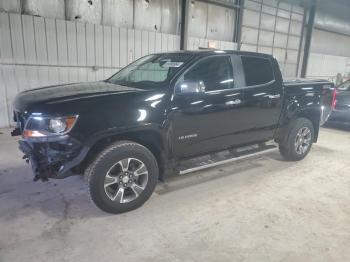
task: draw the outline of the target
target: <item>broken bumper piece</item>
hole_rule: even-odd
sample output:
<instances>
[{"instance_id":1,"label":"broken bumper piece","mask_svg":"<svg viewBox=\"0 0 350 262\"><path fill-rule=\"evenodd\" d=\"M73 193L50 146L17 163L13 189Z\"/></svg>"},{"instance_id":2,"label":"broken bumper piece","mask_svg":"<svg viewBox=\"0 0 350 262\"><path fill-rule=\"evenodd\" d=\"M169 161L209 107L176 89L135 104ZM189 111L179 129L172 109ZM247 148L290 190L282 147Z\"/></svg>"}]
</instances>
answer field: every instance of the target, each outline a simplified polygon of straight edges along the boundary
<instances>
[{"instance_id":1,"label":"broken bumper piece","mask_svg":"<svg viewBox=\"0 0 350 262\"><path fill-rule=\"evenodd\" d=\"M23 139L19 141L19 148L24 154L23 158L31 164L34 175L34 181L40 180L46 181L50 178L56 178L58 179L70 176L75 174L71 170L82 162L88 152L88 148L84 147L76 140L67 136L56 139L52 142L48 139L45 141L34 141Z\"/></svg>"},{"instance_id":2,"label":"broken bumper piece","mask_svg":"<svg viewBox=\"0 0 350 262\"><path fill-rule=\"evenodd\" d=\"M22 133L21 129L18 127L16 128L12 131L11 132L11 136L20 136Z\"/></svg>"}]
</instances>

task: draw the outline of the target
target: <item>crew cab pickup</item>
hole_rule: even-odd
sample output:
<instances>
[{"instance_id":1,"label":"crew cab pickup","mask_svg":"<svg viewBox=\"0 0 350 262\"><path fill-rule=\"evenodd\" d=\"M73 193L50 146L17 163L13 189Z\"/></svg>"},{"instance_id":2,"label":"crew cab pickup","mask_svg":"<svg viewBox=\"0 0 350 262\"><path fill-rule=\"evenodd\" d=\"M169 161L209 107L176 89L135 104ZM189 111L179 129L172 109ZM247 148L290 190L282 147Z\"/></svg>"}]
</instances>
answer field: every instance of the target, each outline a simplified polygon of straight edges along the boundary
<instances>
[{"instance_id":1,"label":"crew cab pickup","mask_svg":"<svg viewBox=\"0 0 350 262\"><path fill-rule=\"evenodd\" d=\"M120 213L140 207L151 195L158 181L179 173L177 166L184 160L206 154L272 140L278 143L282 156L288 160L295 161L303 159L318 138L319 128L327 119L335 100L334 84L323 80L291 80L284 82L276 59L272 55L237 51L205 50L153 54L141 58L122 69L107 80L89 83L79 83L45 87L19 93L14 102L14 120L19 125L11 134L23 136L18 143L26 158L31 163L35 179L62 178L76 174L84 174L88 181L89 191L93 202L102 210L112 213Z\"/></svg>"}]
</instances>

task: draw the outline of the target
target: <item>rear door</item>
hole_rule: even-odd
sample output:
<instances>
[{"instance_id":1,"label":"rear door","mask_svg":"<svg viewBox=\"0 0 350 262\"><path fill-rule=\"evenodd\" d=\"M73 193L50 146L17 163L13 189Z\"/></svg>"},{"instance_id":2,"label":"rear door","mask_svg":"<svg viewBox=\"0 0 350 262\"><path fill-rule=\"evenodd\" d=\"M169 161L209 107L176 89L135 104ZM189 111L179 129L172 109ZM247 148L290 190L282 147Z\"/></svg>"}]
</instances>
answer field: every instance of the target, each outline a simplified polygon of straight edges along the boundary
<instances>
[{"instance_id":1,"label":"rear door","mask_svg":"<svg viewBox=\"0 0 350 262\"><path fill-rule=\"evenodd\" d=\"M241 75L244 77L241 88L243 88L244 96L244 109L239 112L244 120L243 125L246 131L241 135L241 140L246 143L261 141L273 138L274 132L277 127L282 108L283 89L282 82L282 78L277 63L272 58L267 58L259 56L247 55L241 55L241 61L244 74Z\"/></svg>"}]
</instances>

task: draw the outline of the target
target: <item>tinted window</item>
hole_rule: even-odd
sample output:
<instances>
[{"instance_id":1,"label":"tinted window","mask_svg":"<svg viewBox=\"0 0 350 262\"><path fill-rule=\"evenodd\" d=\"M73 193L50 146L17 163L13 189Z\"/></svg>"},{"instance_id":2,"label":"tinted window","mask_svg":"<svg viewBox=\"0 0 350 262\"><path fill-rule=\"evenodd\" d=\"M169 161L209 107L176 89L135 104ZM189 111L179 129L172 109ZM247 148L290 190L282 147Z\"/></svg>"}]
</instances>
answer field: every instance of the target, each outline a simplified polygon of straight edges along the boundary
<instances>
[{"instance_id":1,"label":"tinted window","mask_svg":"<svg viewBox=\"0 0 350 262\"><path fill-rule=\"evenodd\" d=\"M199 62L192 67L184 76L184 80L191 81L203 81L206 89L206 91L219 90L233 88L234 82L233 75L233 71L230 56L213 56L215 57L210 57Z\"/></svg>"},{"instance_id":2,"label":"tinted window","mask_svg":"<svg viewBox=\"0 0 350 262\"><path fill-rule=\"evenodd\" d=\"M273 80L274 80L273 70L269 59L247 56L243 56L241 57L245 75L246 85L248 86L259 85L267 83Z\"/></svg>"}]
</instances>

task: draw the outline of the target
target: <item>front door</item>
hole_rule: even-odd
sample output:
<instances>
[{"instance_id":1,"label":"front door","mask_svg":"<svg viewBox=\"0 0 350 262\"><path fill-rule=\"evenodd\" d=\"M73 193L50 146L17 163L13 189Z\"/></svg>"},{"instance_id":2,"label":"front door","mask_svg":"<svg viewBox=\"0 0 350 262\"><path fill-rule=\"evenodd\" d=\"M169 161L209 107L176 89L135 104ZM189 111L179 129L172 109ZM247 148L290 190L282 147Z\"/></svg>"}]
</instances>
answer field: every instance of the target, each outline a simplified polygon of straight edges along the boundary
<instances>
[{"instance_id":1,"label":"front door","mask_svg":"<svg viewBox=\"0 0 350 262\"><path fill-rule=\"evenodd\" d=\"M205 88L205 92L193 93L174 94L170 116L171 130L171 137L172 151L175 157L184 157L219 150L240 143L235 138L235 134L242 132L242 120L240 116L240 111L243 105L243 94L241 90L235 88L235 77L233 65L234 60L234 56L228 55L215 55L201 59L183 74L178 81L177 86L182 83L198 81L204 84Z\"/></svg>"}]
</instances>

